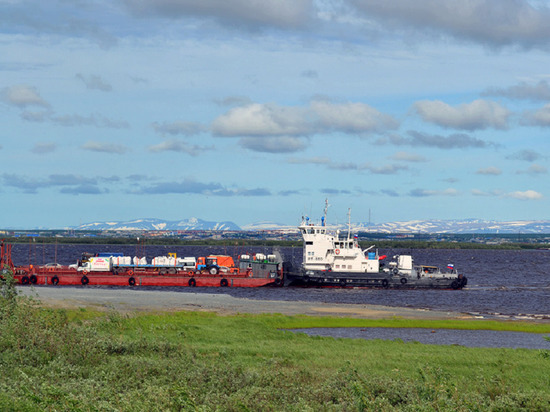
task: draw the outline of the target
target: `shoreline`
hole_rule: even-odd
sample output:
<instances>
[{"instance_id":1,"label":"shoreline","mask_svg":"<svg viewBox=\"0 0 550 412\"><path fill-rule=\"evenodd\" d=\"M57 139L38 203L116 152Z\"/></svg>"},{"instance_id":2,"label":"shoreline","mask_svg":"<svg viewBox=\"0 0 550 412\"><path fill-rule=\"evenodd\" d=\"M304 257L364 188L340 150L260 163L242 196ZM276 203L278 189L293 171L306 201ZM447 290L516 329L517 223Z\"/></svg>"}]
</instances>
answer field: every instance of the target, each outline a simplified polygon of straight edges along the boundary
<instances>
[{"instance_id":1,"label":"shoreline","mask_svg":"<svg viewBox=\"0 0 550 412\"><path fill-rule=\"evenodd\" d=\"M220 315L229 315L241 313L259 314L264 313L276 313L286 315L328 316L373 319L393 318L439 320L479 319L479 317L468 313L441 311L424 309L364 304L346 304L298 301L258 300L247 298L238 298L225 294L197 293L162 290L124 289L104 289L84 287L67 287L62 288L50 287L16 287L21 295L36 297L44 307L72 309L83 307L101 311L139 312L201 311L214 312Z\"/></svg>"}]
</instances>

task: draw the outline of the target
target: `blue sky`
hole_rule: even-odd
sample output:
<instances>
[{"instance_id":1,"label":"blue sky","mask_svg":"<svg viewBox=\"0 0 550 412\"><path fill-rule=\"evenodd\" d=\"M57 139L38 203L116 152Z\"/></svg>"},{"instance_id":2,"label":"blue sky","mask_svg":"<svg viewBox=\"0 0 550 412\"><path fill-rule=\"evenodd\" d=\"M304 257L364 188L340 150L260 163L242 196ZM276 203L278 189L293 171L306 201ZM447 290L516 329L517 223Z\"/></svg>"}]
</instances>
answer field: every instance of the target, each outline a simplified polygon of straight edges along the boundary
<instances>
[{"instance_id":1,"label":"blue sky","mask_svg":"<svg viewBox=\"0 0 550 412\"><path fill-rule=\"evenodd\" d=\"M1 201L0 228L60 228L93 221L127 220L139 218L230 220L242 226L264 220L296 225L303 214L320 215L326 198L330 199L332 220L345 221L348 208L352 208L352 220L378 222L426 219L544 220L549 219L550 111L550 1L503 0L333 0L120 0L36 1L0 0L0 191Z\"/></svg>"}]
</instances>

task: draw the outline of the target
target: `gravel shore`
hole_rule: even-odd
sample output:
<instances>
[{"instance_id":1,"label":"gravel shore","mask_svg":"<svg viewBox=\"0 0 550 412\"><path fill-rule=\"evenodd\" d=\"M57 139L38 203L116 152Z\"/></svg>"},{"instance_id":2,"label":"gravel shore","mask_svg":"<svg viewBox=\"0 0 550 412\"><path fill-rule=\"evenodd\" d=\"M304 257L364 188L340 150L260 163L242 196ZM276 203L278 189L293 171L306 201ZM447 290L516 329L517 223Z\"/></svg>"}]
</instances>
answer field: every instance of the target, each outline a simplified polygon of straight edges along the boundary
<instances>
[{"instance_id":1,"label":"gravel shore","mask_svg":"<svg viewBox=\"0 0 550 412\"><path fill-rule=\"evenodd\" d=\"M404 318L431 319L456 319L473 318L466 314L455 312L447 312L419 309L360 304L342 304L315 302L293 301L258 300L234 297L227 294L199 293L188 291L152 290L122 288L116 289L81 287L19 287L20 294L31 296L35 296L43 306L65 308L90 308L98 310L114 310L124 312L157 311L206 311L215 312L222 315L241 313L278 313L288 315L332 316L366 318L373 319L399 317Z\"/></svg>"}]
</instances>

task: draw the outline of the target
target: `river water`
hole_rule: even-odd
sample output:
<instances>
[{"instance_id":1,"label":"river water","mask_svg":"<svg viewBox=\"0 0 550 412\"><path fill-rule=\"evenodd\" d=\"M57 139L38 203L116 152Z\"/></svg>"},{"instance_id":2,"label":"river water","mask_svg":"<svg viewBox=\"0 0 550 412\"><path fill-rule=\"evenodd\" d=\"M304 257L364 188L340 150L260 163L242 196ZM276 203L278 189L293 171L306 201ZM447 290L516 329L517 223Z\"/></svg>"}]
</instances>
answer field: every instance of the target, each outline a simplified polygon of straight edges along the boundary
<instances>
[{"instance_id":1,"label":"river water","mask_svg":"<svg viewBox=\"0 0 550 412\"><path fill-rule=\"evenodd\" d=\"M457 345L469 347L508 348L550 349L550 345L547 334L517 332L509 331L471 330L439 329L411 328L374 328L326 328L292 329L294 333L305 333L312 336L318 336L338 338L347 338L371 340L375 339L392 340L401 340L405 342L419 342L425 344L450 345Z\"/></svg>"},{"instance_id":2,"label":"river water","mask_svg":"<svg viewBox=\"0 0 550 412\"><path fill-rule=\"evenodd\" d=\"M550 319L550 250L507 251L503 250L462 250L420 249L416 250L390 249L380 249L380 254L391 256L405 253L412 254L416 263L443 267L452 262L458 271L468 277L468 286L462 290L430 290L306 288L289 287L283 288L194 288L192 293L225 293L237 297L267 300L310 301L332 303L369 304L399 307L421 308L475 314L486 317ZM79 245L31 244L13 244L12 255L15 265L40 264L55 262L66 265L75 263L83 252L119 252L131 256L146 256L149 262L152 257L176 253L180 256L204 256L208 254L227 254L237 258L240 254L273 253L273 248L241 246L207 246ZM284 258L298 268L302 259L302 248L292 248L280 247L279 251ZM189 293L189 289L181 288L181 293Z\"/></svg>"}]
</instances>

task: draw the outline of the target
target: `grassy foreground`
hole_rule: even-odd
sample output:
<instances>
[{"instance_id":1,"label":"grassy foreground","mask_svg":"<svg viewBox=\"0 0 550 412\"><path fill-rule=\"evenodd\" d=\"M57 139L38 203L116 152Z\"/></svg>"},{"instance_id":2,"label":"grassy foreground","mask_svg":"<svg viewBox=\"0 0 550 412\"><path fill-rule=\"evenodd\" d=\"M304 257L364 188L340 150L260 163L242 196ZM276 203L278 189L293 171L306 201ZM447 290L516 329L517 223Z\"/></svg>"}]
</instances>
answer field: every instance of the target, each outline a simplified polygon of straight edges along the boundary
<instances>
[{"instance_id":1,"label":"grassy foreground","mask_svg":"<svg viewBox=\"0 0 550 412\"><path fill-rule=\"evenodd\" d=\"M436 346L396 341L370 341L311 337L280 330L280 328L337 325L358 320L260 315L219 316L202 312L122 315L114 312L106 314L86 310L68 311L41 308L38 302L17 295L11 287L5 285L0 296L0 411L64 410L103 411L262 410L330 411L397 410L478 410L513 411L521 409L546 411L550 409L550 350L494 349L475 349L456 346ZM404 320L374 321L373 326L396 325ZM409 322L409 326L439 327L443 324ZM549 331L547 326L533 326L538 331Z\"/></svg>"}]
</instances>

